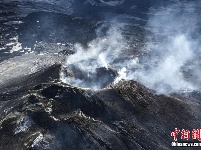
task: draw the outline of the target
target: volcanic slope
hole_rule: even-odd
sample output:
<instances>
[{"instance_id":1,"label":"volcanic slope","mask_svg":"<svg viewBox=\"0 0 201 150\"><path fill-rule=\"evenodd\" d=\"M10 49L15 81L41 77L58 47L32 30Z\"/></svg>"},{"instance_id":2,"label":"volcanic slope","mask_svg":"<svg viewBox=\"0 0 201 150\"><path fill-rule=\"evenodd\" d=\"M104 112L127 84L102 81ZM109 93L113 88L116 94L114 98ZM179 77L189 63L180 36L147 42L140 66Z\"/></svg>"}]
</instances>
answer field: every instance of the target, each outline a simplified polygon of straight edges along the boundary
<instances>
[{"instance_id":1,"label":"volcanic slope","mask_svg":"<svg viewBox=\"0 0 201 150\"><path fill-rule=\"evenodd\" d=\"M84 89L75 87L59 82L59 75L60 65L54 65L19 80L16 79L17 83L12 84L12 88L4 88L0 94L0 101L1 105L0 110L0 127L0 149L14 149L19 150L23 149L42 150L84 149L112 149L116 150L137 149L171 149L171 143L173 139L171 135L175 128L182 129L196 129L201 126L200 113L195 110L200 110L201 106L198 102L189 100L184 98L178 98L173 96L157 95L152 91L135 81L131 81L122 80L115 85L111 85L103 89L95 91L88 89Z\"/></svg>"}]
</instances>

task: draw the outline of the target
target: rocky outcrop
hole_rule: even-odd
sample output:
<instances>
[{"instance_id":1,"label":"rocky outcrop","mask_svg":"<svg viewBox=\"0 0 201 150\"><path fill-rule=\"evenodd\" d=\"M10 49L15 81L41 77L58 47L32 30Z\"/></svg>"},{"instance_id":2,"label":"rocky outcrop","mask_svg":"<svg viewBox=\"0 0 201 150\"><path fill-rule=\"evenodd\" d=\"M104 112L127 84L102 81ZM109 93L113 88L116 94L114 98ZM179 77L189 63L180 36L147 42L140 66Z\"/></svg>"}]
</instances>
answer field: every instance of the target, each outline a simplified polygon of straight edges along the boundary
<instances>
[{"instance_id":1,"label":"rocky outcrop","mask_svg":"<svg viewBox=\"0 0 201 150\"><path fill-rule=\"evenodd\" d=\"M193 111L201 108L200 104L170 96L158 95L137 82L133 81L121 81L115 85L111 85L104 89L95 91L73 87L69 85L61 83L57 80L59 71L57 66L53 66L48 69L41 71L30 76L28 80L17 84L24 84L23 88L16 88L16 90L8 91L1 93L0 97L1 101L0 114L1 121L0 122L0 149L26 149L106 149L171 149L170 145L173 139L170 135L174 128L187 129L200 128L200 114ZM45 80L50 74L53 80Z\"/></svg>"}]
</instances>

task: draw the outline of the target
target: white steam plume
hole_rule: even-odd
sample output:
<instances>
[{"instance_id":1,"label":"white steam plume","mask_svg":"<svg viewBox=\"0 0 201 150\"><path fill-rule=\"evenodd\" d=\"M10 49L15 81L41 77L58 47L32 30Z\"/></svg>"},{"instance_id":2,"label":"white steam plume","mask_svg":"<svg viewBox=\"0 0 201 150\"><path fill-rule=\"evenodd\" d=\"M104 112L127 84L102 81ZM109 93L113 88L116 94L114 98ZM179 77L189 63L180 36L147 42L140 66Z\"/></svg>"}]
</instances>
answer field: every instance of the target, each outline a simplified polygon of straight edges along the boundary
<instances>
[{"instance_id":1,"label":"white steam plume","mask_svg":"<svg viewBox=\"0 0 201 150\"><path fill-rule=\"evenodd\" d=\"M128 43L125 39L121 31L122 26L117 25L110 28L106 36L95 39L89 43L87 48L85 48L79 44L75 44L76 54L68 56L66 63L64 67L67 67L72 65L79 69L78 70L89 77L93 77L93 75L96 71L96 69L102 67L114 69L118 71L118 75L114 81L114 85L121 79L137 80L149 88L154 90L160 94L167 94L175 92L179 92L185 90L195 90L200 87L195 82L201 79L197 70L199 63L198 64L200 58L198 58L200 43L198 34L195 34L198 29L197 15L196 14L195 5L191 3L181 4L176 4L148 12L152 15L149 20L146 27L150 29L152 34L147 36L150 38L147 45L148 52L144 54L134 58L130 56L126 56L126 50L128 46ZM89 80L85 80L85 78L76 78L67 76L62 72L62 81L69 83L75 86L86 87L96 89L101 87L97 82Z\"/></svg>"},{"instance_id":2,"label":"white steam plume","mask_svg":"<svg viewBox=\"0 0 201 150\"><path fill-rule=\"evenodd\" d=\"M78 70L81 72L87 73L87 77L93 76L94 73L96 73L96 69L102 67L106 68L106 69L110 68L117 69L121 69L121 65L120 65L113 63L115 59L118 59L119 57L124 51L127 44L121 33L120 27L121 28L122 28L122 24L117 24L112 26L104 37L99 37L90 42L89 43L87 48L85 48L81 45L79 44L75 44L76 53L74 55L70 55L67 59L65 66L67 67L73 65L80 69ZM76 79L72 77L69 77L65 76L62 72L61 76L62 81L65 82L69 83L75 86L86 87L96 89L100 88L99 84L95 82L91 82L87 81L84 79ZM118 65L116 66L114 68L114 65Z\"/></svg>"},{"instance_id":3,"label":"white steam plume","mask_svg":"<svg viewBox=\"0 0 201 150\"><path fill-rule=\"evenodd\" d=\"M168 94L174 92L179 92L182 90L197 90L197 85L193 84L192 80L186 78L183 69L188 68L189 64L193 61L200 61L195 57L199 47L195 46L199 44L196 40L192 38L192 35L197 32L197 28L196 24L198 19L194 9L194 5L191 3L182 4L180 3L176 5L171 5L164 8L155 12L150 13L155 15L151 16L147 26L152 29L152 34L151 38L155 40L148 41L151 43L155 42L156 44L149 44L152 46L147 48L150 49L149 55L144 57L143 61L140 62L145 63L146 60L151 64L148 69L145 69L137 71L133 74L136 79L148 87L155 90L159 93ZM191 70L191 75L193 74L194 70Z\"/></svg>"}]
</instances>

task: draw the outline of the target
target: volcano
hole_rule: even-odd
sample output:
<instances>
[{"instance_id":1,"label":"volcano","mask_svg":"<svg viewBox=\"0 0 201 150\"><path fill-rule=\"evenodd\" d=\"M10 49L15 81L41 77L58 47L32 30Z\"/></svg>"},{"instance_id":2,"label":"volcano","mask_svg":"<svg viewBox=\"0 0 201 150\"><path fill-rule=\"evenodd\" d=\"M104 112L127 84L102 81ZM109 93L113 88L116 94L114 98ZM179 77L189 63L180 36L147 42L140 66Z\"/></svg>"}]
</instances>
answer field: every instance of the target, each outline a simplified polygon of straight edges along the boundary
<instances>
[{"instance_id":1,"label":"volcano","mask_svg":"<svg viewBox=\"0 0 201 150\"><path fill-rule=\"evenodd\" d=\"M201 115L200 72L200 21L199 16L201 3L197 1L146 0L142 1L122 0L33 0L2 0L0 4L0 107L0 150L69 150L135 150L168 149L199 148L200 140Z\"/></svg>"}]
</instances>

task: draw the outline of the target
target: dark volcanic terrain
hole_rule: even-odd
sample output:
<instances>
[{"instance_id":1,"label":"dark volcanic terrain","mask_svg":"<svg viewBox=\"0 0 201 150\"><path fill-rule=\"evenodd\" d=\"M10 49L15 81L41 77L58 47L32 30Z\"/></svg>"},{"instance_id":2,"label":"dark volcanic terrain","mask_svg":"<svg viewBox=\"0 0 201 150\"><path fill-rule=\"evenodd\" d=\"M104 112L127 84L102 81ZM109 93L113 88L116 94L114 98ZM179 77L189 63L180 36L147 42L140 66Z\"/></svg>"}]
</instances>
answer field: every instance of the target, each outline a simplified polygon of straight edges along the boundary
<instances>
[{"instance_id":1,"label":"dark volcanic terrain","mask_svg":"<svg viewBox=\"0 0 201 150\"><path fill-rule=\"evenodd\" d=\"M201 107L200 103L193 102L184 98L180 99L172 96L156 95L152 91L135 81L122 81L117 84L98 91L93 91L89 89L84 89L73 87L69 85L58 82L59 65L55 65L40 72L38 72L24 79L19 79L18 83L12 86L13 91L7 91L1 94L1 106L0 110L1 114L1 128L0 141L1 149L59 149L149 149L171 149L170 145L173 138L169 135L176 127L180 129L196 129L200 127L200 115L199 111ZM55 80L46 80L50 77ZM25 86L19 87L20 83Z\"/></svg>"},{"instance_id":2,"label":"dark volcanic terrain","mask_svg":"<svg viewBox=\"0 0 201 150\"><path fill-rule=\"evenodd\" d=\"M19 80L15 79L16 83L10 88L1 93L1 116L0 143L1 149L35 149L39 150L44 149L116 149L171 149L171 143L174 139L169 135L175 128L192 130L200 127L201 120L200 111L201 107L200 103L184 98L179 98L171 96L157 95L136 81L121 81L117 84L98 91L93 91L89 89L84 89L73 87L69 85L58 82L58 77L60 65L55 65ZM21 88L19 85L23 85Z\"/></svg>"},{"instance_id":3,"label":"dark volcanic terrain","mask_svg":"<svg viewBox=\"0 0 201 150\"><path fill-rule=\"evenodd\" d=\"M0 5L0 150L102 150L130 150L197 149L193 147L177 148L170 146L174 140L171 134L176 128L190 130L201 128L201 118L200 71L201 67L200 56L200 19L196 18L201 10L201 5L200 1L145 0L23 0L1 0ZM160 45L172 38L168 33L178 29L185 29L184 35L179 37L179 42L175 41L183 50L179 53L162 53L163 49L168 44ZM107 59L103 59L103 55L95 55L94 51L103 54L108 53ZM110 30L114 26L121 30L120 34ZM187 85L184 79L188 81L194 88L182 88ZM170 60L164 65L166 61L172 59L174 63L176 59L181 60L172 65ZM98 64L105 61L109 62L106 66ZM181 141L181 132L177 137L180 142ZM200 142L190 138L189 142ZM175 50L174 44L170 44L173 51ZM123 69L128 69L123 72L118 70ZM88 72L91 68L96 71ZM68 60L74 62L69 65ZM79 55L79 50L84 52ZM174 25L168 23L174 21ZM190 47L195 51L189 51ZM171 59L165 57L171 55ZM150 78L142 78L150 75ZM151 51L150 45L154 47ZM128 77L124 78L126 72ZM88 57L90 54L95 57ZM118 53L123 49L123 53ZM180 86L183 91L179 91ZM173 11L176 15L172 16Z\"/></svg>"}]
</instances>

